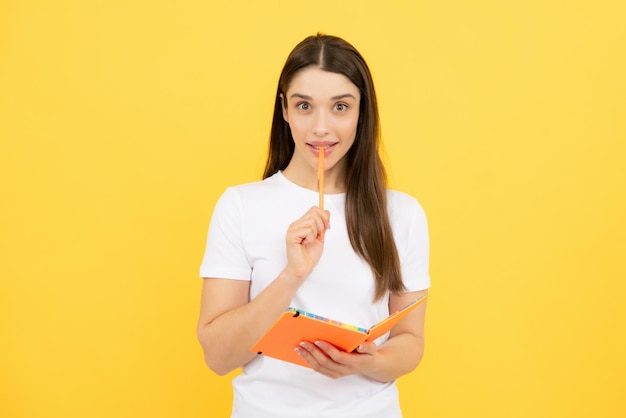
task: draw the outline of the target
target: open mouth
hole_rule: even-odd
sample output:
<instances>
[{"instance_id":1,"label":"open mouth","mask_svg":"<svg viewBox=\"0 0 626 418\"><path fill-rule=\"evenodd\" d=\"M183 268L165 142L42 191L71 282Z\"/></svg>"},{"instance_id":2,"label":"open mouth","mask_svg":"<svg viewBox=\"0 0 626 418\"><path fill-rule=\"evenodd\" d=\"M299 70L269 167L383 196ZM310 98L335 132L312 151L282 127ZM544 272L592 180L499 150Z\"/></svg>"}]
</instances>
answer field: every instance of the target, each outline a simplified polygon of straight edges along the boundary
<instances>
[{"instance_id":1,"label":"open mouth","mask_svg":"<svg viewBox=\"0 0 626 418\"><path fill-rule=\"evenodd\" d=\"M327 150L331 148L337 144L338 143L326 144L314 144L308 143L307 145L311 147L316 150L318 150L322 149Z\"/></svg>"}]
</instances>

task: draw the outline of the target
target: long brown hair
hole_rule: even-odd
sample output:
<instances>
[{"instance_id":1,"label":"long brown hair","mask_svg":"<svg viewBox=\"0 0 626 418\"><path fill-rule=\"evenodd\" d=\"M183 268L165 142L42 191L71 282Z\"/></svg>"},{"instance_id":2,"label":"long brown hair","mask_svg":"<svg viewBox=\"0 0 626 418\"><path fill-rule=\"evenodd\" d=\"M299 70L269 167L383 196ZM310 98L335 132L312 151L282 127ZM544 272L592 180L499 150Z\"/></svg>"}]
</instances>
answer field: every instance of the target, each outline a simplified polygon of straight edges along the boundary
<instances>
[{"instance_id":1,"label":"long brown hair","mask_svg":"<svg viewBox=\"0 0 626 418\"><path fill-rule=\"evenodd\" d=\"M305 68L314 67L327 71L344 75L360 90L361 96L359 118L355 140L346 157L346 218L348 234L354 251L370 265L376 281L376 299L383 297L387 291L397 293L404 290L398 254L389 219L387 207L387 188L386 173L379 154L380 131L377 101L370 70L360 53L345 40L332 36L319 34L306 38L293 49L286 61L279 79L270 138L269 154L263 177L266 178L287 167L294 152L294 145L289 126L283 117L280 95L285 95L292 80L297 73Z\"/></svg>"}]
</instances>

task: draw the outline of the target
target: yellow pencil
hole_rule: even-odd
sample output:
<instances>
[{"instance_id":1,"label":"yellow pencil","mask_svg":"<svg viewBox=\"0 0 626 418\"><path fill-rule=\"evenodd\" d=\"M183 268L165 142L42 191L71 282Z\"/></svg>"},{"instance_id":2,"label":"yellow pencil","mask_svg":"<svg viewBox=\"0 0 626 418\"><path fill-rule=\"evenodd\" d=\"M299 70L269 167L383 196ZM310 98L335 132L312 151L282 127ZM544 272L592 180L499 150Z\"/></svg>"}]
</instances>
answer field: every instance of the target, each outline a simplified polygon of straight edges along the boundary
<instances>
[{"instance_id":1,"label":"yellow pencil","mask_svg":"<svg viewBox=\"0 0 626 418\"><path fill-rule=\"evenodd\" d=\"M325 148L318 148L318 183L319 201L319 205L320 209L324 210L324 168Z\"/></svg>"}]
</instances>

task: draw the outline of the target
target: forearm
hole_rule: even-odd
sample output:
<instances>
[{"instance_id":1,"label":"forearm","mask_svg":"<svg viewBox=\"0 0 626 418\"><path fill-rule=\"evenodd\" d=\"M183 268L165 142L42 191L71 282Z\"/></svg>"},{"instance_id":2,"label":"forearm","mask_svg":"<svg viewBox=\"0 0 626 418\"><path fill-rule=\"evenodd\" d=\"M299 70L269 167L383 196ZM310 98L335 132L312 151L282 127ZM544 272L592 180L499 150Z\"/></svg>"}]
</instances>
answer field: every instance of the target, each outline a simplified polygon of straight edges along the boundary
<instances>
[{"instance_id":1,"label":"forearm","mask_svg":"<svg viewBox=\"0 0 626 418\"><path fill-rule=\"evenodd\" d=\"M198 322L198 337L204 352L205 361L209 367L218 374L223 375L246 364L256 356L249 351L252 346L271 326L280 315L288 307L293 296L299 286L299 281L289 276L283 271L276 279L255 298L250 302L229 310L214 318Z\"/></svg>"},{"instance_id":2,"label":"forearm","mask_svg":"<svg viewBox=\"0 0 626 418\"><path fill-rule=\"evenodd\" d=\"M395 380L401 376L414 370L419 364L423 356L424 350L424 341L423 337L408 333L402 333L391 338L378 348L377 361L373 364L371 369L364 372L363 374L371 378L381 382L389 382Z\"/></svg>"}]
</instances>

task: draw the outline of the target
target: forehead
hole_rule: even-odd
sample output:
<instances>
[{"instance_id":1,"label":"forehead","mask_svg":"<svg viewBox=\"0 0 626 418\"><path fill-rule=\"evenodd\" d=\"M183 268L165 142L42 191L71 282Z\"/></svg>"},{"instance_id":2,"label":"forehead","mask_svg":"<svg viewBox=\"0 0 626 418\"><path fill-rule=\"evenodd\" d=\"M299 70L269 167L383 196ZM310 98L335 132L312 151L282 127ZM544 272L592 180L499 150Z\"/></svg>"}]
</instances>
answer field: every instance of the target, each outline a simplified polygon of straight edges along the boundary
<instances>
[{"instance_id":1,"label":"forehead","mask_svg":"<svg viewBox=\"0 0 626 418\"><path fill-rule=\"evenodd\" d=\"M302 70L297 73L292 80L287 91L287 96L294 94L306 95L318 99L328 99L339 95L352 94L357 100L360 96L359 89L348 78L342 74L325 71L318 68L311 67Z\"/></svg>"}]
</instances>

